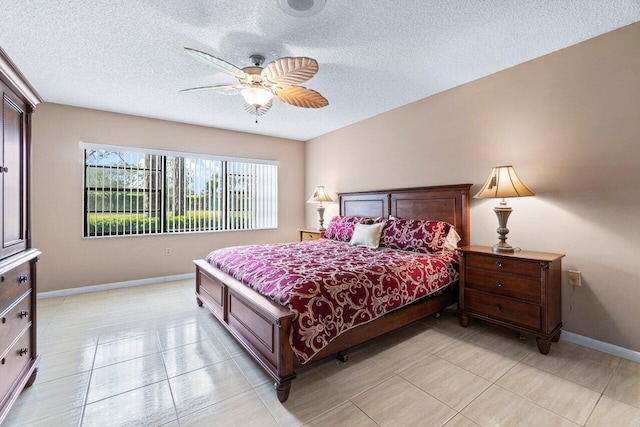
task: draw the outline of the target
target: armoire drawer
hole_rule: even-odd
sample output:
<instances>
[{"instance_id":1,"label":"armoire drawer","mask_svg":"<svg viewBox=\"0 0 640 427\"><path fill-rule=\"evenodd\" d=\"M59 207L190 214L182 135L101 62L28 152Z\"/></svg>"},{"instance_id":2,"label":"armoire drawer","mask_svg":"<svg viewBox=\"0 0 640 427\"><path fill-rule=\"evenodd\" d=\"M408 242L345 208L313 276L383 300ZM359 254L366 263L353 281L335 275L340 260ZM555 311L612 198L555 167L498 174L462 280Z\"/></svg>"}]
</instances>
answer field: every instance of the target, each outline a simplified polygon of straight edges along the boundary
<instances>
[{"instance_id":1,"label":"armoire drawer","mask_svg":"<svg viewBox=\"0 0 640 427\"><path fill-rule=\"evenodd\" d=\"M31 263L26 262L14 268L0 274L0 312L4 311L9 306L22 295L31 289Z\"/></svg>"},{"instance_id":2,"label":"armoire drawer","mask_svg":"<svg viewBox=\"0 0 640 427\"><path fill-rule=\"evenodd\" d=\"M31 307L31 295L29 292L11 309L0 316L0 353L30 324L32 312Z\"/></svg>"},{"instance_id":3,"label":"armoire drawer","mask_svg":"<svg viewBox=\"0 0 640 427\"><path fill-rule=\"evenodd\" d=\"M14 346L4 353L0 359L0 396L4 396L6 392L10 389L12 384L15 382L23 368L31 361L31 350L30 345L31 337L30 330L26 330L17 341Z\"/></svg>"}]
</instances>

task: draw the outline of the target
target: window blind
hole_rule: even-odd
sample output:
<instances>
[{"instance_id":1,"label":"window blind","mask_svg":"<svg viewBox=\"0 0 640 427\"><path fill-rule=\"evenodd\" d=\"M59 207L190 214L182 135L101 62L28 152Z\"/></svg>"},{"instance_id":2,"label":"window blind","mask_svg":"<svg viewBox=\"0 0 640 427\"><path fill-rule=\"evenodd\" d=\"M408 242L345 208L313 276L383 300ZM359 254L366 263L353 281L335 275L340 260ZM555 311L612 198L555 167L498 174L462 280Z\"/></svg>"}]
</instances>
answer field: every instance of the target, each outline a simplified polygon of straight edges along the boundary
<instances>
[{"instance_id":1,"label":"window blind","mask_svg":"<svg viewBox=\"0 0 640 427\"><path fill-rule=\"evenodd\" d=\"M154 150L149 150L81 143L84 156L84 237L123 236L216 231L249 230L278 228L278 162Z\"/></svg>"}]
</instances>

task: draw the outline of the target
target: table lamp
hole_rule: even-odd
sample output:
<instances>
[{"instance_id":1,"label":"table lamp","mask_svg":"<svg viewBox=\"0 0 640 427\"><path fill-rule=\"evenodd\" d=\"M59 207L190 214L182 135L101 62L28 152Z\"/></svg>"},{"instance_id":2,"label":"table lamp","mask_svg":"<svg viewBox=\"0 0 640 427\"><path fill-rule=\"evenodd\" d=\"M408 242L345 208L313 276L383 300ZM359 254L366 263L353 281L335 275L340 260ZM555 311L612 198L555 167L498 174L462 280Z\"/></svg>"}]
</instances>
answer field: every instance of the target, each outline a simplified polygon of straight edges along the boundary
<instances>
[{"instance_id":1,"label":"table lamp","mask_svg":"<svg viewBox=\"0 0 640 427\"><path fill-rule=\"evenodd\" d=\"M512 253L516 250L506 242L509 230L507 227L507 220L513 209L506 205L505 198L514 197L533 196L534 194L521 182L512 165L493 167L490 176L480 191L473 197L478 198L502 198L500 205L493 209L498 218L499 224L497 231L499 235L498 237L500 241L492 247L492 251L498 253Z\"/></svg>"},{"instance_id":2,"label":"table lamp","mask_svg":"<svg viewBox=\"0 0 640 427\"><path fill-rule=\"evenodd\" d=\"M324 221L323 217L325 209L321 202L329 202L333 201L327 191L326 187L322 186L317 186L314 190L312 195L306 203L315 203L319 202L320 204L317 209L319 217L319 222L318 231L325 231L325 227L323 225Z\"/></svg>"}]
</instances>

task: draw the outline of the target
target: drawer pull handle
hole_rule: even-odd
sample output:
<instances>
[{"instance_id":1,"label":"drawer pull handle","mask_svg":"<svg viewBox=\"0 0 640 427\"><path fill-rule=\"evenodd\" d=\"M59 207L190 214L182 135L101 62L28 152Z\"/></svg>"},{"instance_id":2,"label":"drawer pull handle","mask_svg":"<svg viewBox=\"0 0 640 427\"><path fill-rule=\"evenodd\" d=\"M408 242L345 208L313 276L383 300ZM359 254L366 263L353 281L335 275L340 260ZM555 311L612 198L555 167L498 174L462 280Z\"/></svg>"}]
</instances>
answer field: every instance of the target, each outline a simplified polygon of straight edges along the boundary
<instances>
[{"instance_id":1,"label":"drawer pull handle","mask_svg":"<svg viewBox=\"0 0 640 427\"><path fill-rule=\"evenodd\" d=\"M28 281L28 276L26 275L23 275L19 276L19 282L20 284L25 283Z\"/></svg>"},{"instance_id":2,"label":"drawer pull handle","mask_svg":"<svg viewBox=\"0 0 640 427\"><path fill-rule=\"evenodd\" d=\"M5 358L2 358L1 362L0 363L0 364L4 365L5 363Z\"/></svg>"},{"instance_id":3,"label":"drawer pull handle","mask_svg":"<svg viewBox=\"0 0 640 427\"><path fill-rule=\"evenodd\" d=\"M19 351L19 356L21 357L27 354L28 352L28 348L21 348Z\"/></svg>"},{"instance_id":4,"label":"drawer pull handle","mask_svg":"<svg viewBox=\"0 0 640 427\"><path fill-rule=\"evenodd\" d=\"M20 315L21 320L22 318L27 317L29 316L29 312L26 310L22 310L20 314Z\"/></svg>"},{"instance_id":5,"label":"drawer pull handle","mask_svg":"<svg viewBox=\"0 0 640 427\"><path fill-rule=\"evenodd\" d=\"M6 317L2 317L2 322L1 320L2 324L4 324L6 323Z\"/></svg>"},{"instance_id":6,"label":"drawer pull handle","mask_svg":"<svg viewBox=\"0 0 640 427\"><path fill-rule=\"evenodd\" d=\"M6 279L4 275L3 275L1 276L0 277L0 282L3 282L1 283L5 282L5 278Z\"/></svg>"},{"instance_id":7,"label":"drawer pull handle","mask_svg":"<svg viewBox=\"0 0 640 427\"><path fill-rule=\"evenodd\" d=\"M496 286L499 288L503 287L503 282L498 280L497 282L496 280Z\"/></svg>"},{"instance_id":8,"label":"drawer pull handle","mask_svg":"<svg viewBox=\"0 0 640 427\"><path fill-rule=\"evenodd\" d=\"M502 310L502 306L500 304L496 304L495 307L495 308L497 311L501 311Z\"/></svg>"},{"instance_id":9,"label":"drawer pull handle","mask_svg":"<svg viewBox=\"0 0 640 427\"><path fill-rule=\"evenodd\" d=\"M498 268L501 268L503 265L504 264L500 261L496 261L495 264Z\"/></svg>"}]
</instances>

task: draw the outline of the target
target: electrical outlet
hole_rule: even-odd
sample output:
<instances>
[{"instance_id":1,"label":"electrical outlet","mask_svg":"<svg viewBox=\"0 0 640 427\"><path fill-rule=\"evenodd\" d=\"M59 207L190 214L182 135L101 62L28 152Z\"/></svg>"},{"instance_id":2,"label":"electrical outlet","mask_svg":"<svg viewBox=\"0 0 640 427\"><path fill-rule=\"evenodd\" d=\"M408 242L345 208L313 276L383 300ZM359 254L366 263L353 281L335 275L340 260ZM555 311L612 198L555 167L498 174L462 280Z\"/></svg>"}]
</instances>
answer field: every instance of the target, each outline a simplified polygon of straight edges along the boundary
<instances>
[{"instance_id":1,"label":"electrical outlet","mask_svg":"<svg viewBox=\"0 0 640 427\"><path fill-rule=\"evenodd\" d=\"M165 255L168 256L172 255L172 249L170 248L166 248L165 251Z\"/></svg>"},{"instance_id":2,"label":"electrical outlet","mask_svg":"<svg viewBox=\"0 0 640 427\"><path fill-rule=\"evenodd\" d=\"M580 287L581 285L581 271L575 270L569 270L569 283L571 286L575 286Z\"/></svg>"}]
</instances>

